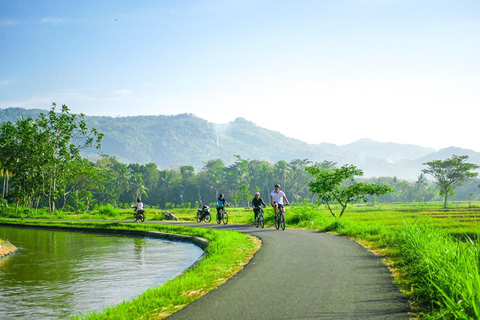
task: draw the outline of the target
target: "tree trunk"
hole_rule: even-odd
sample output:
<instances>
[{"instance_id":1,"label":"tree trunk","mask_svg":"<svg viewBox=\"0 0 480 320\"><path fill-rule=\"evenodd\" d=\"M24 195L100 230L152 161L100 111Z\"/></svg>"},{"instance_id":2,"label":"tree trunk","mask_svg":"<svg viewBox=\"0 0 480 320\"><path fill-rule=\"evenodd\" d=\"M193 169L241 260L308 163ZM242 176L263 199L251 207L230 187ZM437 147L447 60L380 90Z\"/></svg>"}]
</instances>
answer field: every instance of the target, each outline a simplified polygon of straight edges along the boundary
<instances>
[{"instance_id":1,"label":"tree trunk","mask_svg":"<svg viewBox=\"0 0 480 320\"><path fill-rule=\"evenodd\" d=\"M328 208L330 212L334 218L337 218L335 214L332 210L328 202L326 202Z\"/></svg>"},{"instance_id":2,"label":"tree trunk","mask_svg":"<svg viewBox=\"0 0 480 320\"><path fill-rule=\"evenodd\" d=\"M447 202L448 192L446 189L445 191L444 205L444 209L448 208L447 207Z\"/></svg>"},{"instance_id":3,"label":"tree trunk","mask_svg":"<svg viewBox=\"0 0 480 320\"><path fill-rule=\"evenodd\" d=\"M342 210L339 216L340 219L342 217L344 212L346 208L346 204L345 206L342 206Z\"/></svg>"},{"instance_id":4,"label":"tree trunk","mask_svg":"<svg viewBox=\"0 0 480 320\"><path fill-rule=\"evenodd\" d=\"M3 181L2 196L2 198L5 198L5 191L6 185L5 176L5 172L4 170L2 179Z\"/></svg>"},{"instance_id":5,"label":"tree trunk","mask_svg":"<svg viewBox=\"0 0 480 320\"><path fill-rule=\"evenodd\" d=\"M53 214L55 213L55 204L56 198L55 200L56 184L56 164L54 164L53 177L53 189L51 189L51 195L50 199L51 203L51 208L50 213Z\"/></svg>"}]
</instances>

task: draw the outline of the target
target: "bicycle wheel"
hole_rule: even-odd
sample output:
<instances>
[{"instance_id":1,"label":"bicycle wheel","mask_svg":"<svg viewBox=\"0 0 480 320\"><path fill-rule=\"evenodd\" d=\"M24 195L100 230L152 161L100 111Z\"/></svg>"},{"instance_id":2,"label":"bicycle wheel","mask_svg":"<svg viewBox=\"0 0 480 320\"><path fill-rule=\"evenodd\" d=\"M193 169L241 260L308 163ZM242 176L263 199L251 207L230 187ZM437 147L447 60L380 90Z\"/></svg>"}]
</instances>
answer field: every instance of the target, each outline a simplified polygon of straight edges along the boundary
<instances>
[{"instance_id":1,"label":"bicycle wheel","mask_svg":"<svg viewBox=\"0 0 480 320\"><path fill-rule=\"evenodd\" d=\"M285 213L281 214L281 224L282 230L285 230L285 214L283 214Z\"/></svg>"},{"instance_id":2,"label":"bicycle wheel","mask_svg":"<svg viewBox=\"0 0 480 320\"><path fill-rule=\"evenodd\" d=\"M207 213L204 219L204 220L206 223L211 221L211 214L209 213Z\"/></svg>"},{"instance_id":3,"label":"bicycle wheel","mask_svg":"<svg viewBox=\"0 0 480 320\"><path fill-rule=\"evenodd\" d=\"M264 228L264 220L263 213L261 214L259 220L260 218L260 222L261 228Z\"/></svg>"},{"instance_id":4,"label":"bicycle wheel","mask_svg":"<svg viewBox=\"0 0 480 320\"><path fill-rule=\"evenodd\" d=\"M135 213L134 212L133 219L135 223L137 221L137 217Z\"/></svg>"},{"instance_id":5,"label":"bicycle wheel","mask_svg":"<svg viewBox=\"0 0 480 320\"><path fill-rule=\"evenodd\" d=\"M225 226L228 222L228 214L225 210L223 213L223 222Z\"/></svg>"},{"instance_id":6,"label":"bicycle wheel","mask_svg":"<svg viewBox=\"0 0 480 320\"><path fill-rule=\"evenodd\" d=\"M144 222L145 220L145 214L143 213L144 214L140 214L140 218L141 222Z\"/></svg>"},{"instance_id":7,"label":"bicycle wheel","mask_svg":"<svg viewBox=\"0 0 480 320\"><path fill-rule=\"evenodd\" d=\"M201 215L197 215L197 222L200 223L201 221Z\"/></svg>"},{"instance_id":8,"label":"bicycle wheel","mask_svg":"<svg viewBox=\"0 0 480 320\"><path fill-rule=\"evenodd\" d=\"M280 220L278 212L276 215L275 213L275 226L277 230L279 229L280 225Z\"/></svg>"},{"instance_id":9,"label":"bicycle wheel","mask_svg":"<svg viewBox=\"0 0 480 320\"><path fill-rule=\"evenodd\" d=\"M254 223L255 227L259 228L258 227L259 223L259 217L260 213L259 212L255 218L254 216Z\"/></svg>"}]
</instances>

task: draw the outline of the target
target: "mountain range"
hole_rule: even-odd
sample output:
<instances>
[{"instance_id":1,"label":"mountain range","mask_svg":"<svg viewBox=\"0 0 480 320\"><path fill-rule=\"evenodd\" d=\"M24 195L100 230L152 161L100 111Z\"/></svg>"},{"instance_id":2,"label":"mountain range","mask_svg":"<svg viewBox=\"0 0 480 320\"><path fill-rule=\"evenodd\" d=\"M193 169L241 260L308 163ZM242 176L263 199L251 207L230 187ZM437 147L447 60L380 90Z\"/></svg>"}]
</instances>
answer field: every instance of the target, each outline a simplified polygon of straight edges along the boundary
<instances>
[{"instance_id":1,"label":"mountain range","mask_svg":"<svg viewBox=\"0 0 480 320\"><path fill-rule=\"evenodd\" d=\"M198 171L210 159L222 159L227 166L236 160L235 155L251 160L266 160L274 163L280 160L307 159L313 162L332 161L339 165L352 164L362 169L365 177L395 176L401 179L412 181L416 180L427 161L445 159L454 155L469 155L468 162L480 165L480 153L467 149L452 147L439 150L413 145L379 142L368 139L361 139L346 145L339 145L324 143L314 145L295 139L284 136L282 133L265 129L241 117L227 124L215 124L191 114L168 115L151 116L113 117L84 116L88 127L94 127L105 134L100 153L115 155L119 161L126 163L136 163L143 164L153 162L161 169L168 169L177 165L192 165ZM0 109L0 124L7 121L16 122L21 116L35 118L41 113L47 113L48 110L14 108ZM85 157L94 157L99 151L94 148L83 152Z\"/></svg>"}]
</instances>

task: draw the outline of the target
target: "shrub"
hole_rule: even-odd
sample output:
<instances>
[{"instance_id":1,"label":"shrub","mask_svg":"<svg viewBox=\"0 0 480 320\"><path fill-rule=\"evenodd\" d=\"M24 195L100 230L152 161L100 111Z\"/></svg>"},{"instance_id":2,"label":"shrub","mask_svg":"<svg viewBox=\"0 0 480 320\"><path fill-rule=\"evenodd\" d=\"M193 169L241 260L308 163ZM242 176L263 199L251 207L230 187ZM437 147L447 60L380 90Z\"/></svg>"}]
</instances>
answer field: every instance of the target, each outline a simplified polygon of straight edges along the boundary
<instances>
[{"instance_id":1,"label":"shrub","mask_svg":"<svg viewBox=\"0 0 480 320\"><path fill-rule=\"evenodd\" d=\"M103 216L112 217L118 217L120 214L119 210L113 206L111 205L103 205L105 206L100 206L98 209L99 214Z\"/></svg>"}]
</instances>

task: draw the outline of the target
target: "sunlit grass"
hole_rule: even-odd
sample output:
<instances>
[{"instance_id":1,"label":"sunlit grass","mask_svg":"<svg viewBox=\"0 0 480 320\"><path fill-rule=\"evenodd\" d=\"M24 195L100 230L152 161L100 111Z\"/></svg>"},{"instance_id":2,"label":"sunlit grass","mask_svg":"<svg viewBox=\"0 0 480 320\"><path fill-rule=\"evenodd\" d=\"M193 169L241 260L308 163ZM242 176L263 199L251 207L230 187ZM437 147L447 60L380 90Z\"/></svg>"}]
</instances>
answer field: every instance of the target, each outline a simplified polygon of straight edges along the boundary
<instances>
[{"instance_id":1,"label":"sunlit grass","mask_svg":"<svg viewBox=\"0 0 480 320\"><path fill-rule=\"evenodd\" d=\"M480 319L480 266L479 243L467 237L462 242L454 238L444 230L438 229L423 222L407 225L398 231L393 239L399 255L397 265L407 272L406 281L411 287L411 298L417 302L433 309L425 317L440 319Z\"/></svg>"}]
</instances>

